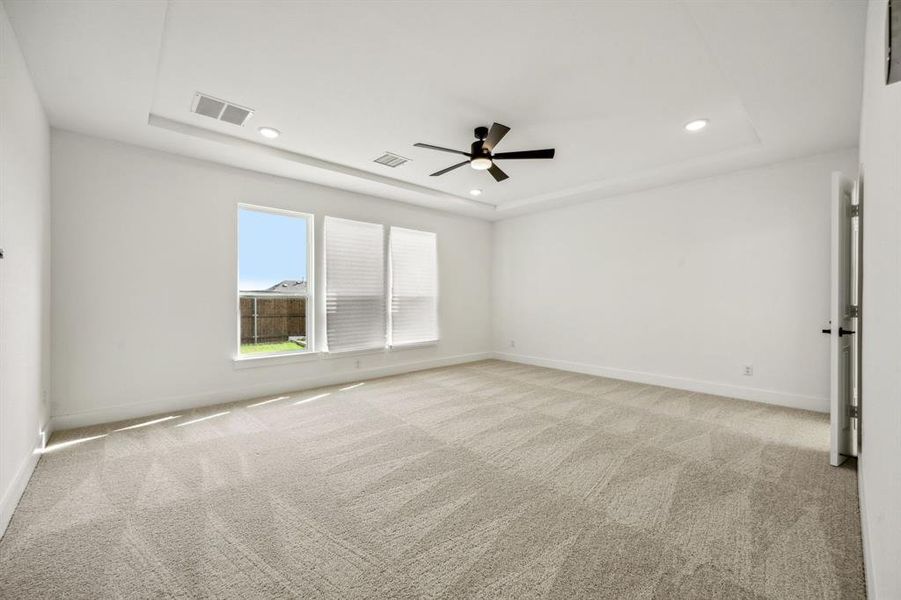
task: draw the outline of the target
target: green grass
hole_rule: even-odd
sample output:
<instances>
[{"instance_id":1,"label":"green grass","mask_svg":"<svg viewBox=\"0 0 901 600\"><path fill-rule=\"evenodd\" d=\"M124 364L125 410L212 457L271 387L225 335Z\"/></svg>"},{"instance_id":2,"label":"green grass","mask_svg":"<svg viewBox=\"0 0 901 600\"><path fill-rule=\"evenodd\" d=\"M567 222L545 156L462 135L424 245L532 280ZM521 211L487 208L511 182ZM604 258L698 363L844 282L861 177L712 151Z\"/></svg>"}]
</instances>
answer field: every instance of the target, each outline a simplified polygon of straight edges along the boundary
<instances>
[{"instance_id":1,"label":"green grass","mask_svg":"<svg viewBox=\"0 0 901 600\"><path fill-rule=\"evenodd\" d=\"M241 344L240 353L245 354L272 353L291 352L304 350L306 346L293 342L287 341L285 342L253 344Z\"/></svg>"}]
</instances>

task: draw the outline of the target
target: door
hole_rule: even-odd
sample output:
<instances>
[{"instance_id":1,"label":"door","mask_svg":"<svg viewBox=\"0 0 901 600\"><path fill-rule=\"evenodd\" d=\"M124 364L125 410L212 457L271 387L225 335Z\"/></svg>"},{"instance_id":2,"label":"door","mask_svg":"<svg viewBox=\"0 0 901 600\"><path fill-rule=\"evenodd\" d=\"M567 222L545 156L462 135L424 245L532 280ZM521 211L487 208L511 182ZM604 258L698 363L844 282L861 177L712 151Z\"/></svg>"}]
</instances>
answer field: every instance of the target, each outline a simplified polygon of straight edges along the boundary
<instances>
[{"instance_id":1,"label":"door","mask_svg":"<svg viewBox=\"0 0 901 600\"><path fill-rule=\"evenodd\" d=\"M856 355L854 347L857 307L852 302L852 265L852 219L856 219L856 204L852 203L855 185L853 181L837 171L832 177L831 234L830 329L826 330L830 335L830 424L831 428L830 464L837 467L849 456L856 456L856 446L853 433L852 418L856 421L856 412L852 410L856 370L852 361Z\"/></svg>"}]
</instances>

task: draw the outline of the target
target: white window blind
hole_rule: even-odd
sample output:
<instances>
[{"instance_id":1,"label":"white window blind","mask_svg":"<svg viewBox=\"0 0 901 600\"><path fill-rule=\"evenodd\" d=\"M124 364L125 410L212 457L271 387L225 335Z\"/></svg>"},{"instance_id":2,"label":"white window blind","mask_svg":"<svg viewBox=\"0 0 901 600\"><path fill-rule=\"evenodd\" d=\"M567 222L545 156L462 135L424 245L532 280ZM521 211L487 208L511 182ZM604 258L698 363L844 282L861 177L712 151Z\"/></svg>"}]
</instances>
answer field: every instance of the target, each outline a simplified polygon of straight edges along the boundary
<instances>
[{"instance_id":1,"label":"white window blind","mask_svg":"<svg viewBox=\"0 0 901 600\"><path fill-rule=\"evenodd\" d=\"M326 308L326 328L328 352L334 352L380 348L386 346L386 316L384 258L384 234L382 225L328 217L324 221Z\"/></svg>"},{"instance_id":2,"label":"white window blind","mask_svg":"<svg viewBox=\"0 0 901 600\"><path fill-rule=\"evenodd\" d=\"M436 234L396 227L391 227L390 238L391 309L390 314L390 343L394 346L434 341L438 340L437 299L438 288Z\"/></svg>"}]
</instances>

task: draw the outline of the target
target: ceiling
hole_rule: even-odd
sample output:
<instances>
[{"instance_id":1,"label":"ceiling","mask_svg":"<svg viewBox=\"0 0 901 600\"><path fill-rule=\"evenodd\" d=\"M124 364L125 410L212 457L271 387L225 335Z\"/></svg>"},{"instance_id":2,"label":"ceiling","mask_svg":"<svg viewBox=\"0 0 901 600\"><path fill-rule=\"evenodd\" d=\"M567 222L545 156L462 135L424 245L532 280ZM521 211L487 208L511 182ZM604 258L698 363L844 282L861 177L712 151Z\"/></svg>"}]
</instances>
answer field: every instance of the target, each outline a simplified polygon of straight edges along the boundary
<instances>
[{"instance_id":1,"label":"ceiling","mask_svg":"<svg viewBox=\"0 0 901 600\"><path fill-rule=\"evenodd\" d=\"M53 126L185 155L383 197L492 219L857 145L866 3L849 0L761 2L377 2L15 1L4 3L48 115ZM467 150L475 127L495 121L512 127L497 151L555 147L556 159L499 163L511 178L498 184L487 173L462 168L437 178L428 174L457 162L456 156L413 147L416 141ZM197 91L255 109L244 128L193 114L189 109ZM372 162L386 150L412 160L394 169ZM698 133L686 133L682 125L695 118L709 118L710 126ZM278 140L265 140L256 130L263 125L282 130ZM476 202L468 193L473 187L485 190Z\"/></svg>"}]
</instances>

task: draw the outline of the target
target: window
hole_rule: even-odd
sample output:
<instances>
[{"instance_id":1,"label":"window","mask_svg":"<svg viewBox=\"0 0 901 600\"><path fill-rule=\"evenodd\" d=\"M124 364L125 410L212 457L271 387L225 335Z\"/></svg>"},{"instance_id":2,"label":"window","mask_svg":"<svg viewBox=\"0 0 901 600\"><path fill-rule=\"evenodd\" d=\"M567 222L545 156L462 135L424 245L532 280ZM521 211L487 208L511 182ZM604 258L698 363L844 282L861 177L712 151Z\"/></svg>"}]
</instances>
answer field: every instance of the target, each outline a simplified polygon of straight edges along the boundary
<instances>
[{"instance_id":1,"label":"window","mask_svg":"<svg viewBox=\"0 0 901 600\"><path fill-rule=\"evenodd\" d=\"M313 215L241 205L238 210L239 263L238 268L238 347L240 356L306 352L313 350L312 330L313 300L311 270Z\"/></svg>"},{"instance_id":2,"label":"window","mask_svg":"<svg viewBox=\"0 0 901 600\"><path fill-rule=\"evenodd\" d=\"M390 234L390 270L391 278L390 344L394 346L430 342L438 340L437 299L437 258L436 237L434 233L391 227Z\"/></svg>"},{"instance_id":3,"label":"window","mask_svg":"<svg viewBox=\"0 0 901 600\"><path fill-rule=\"evenodd\" d=\"M384 268L384 234L382 225L329 217L325 217L325 241L326 330L328 351L333 352L382 348L386 347L386 308Z\"/></svg>"}]
</instances>

